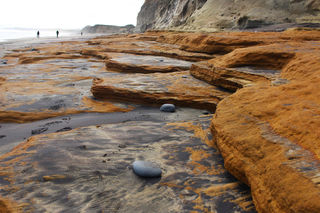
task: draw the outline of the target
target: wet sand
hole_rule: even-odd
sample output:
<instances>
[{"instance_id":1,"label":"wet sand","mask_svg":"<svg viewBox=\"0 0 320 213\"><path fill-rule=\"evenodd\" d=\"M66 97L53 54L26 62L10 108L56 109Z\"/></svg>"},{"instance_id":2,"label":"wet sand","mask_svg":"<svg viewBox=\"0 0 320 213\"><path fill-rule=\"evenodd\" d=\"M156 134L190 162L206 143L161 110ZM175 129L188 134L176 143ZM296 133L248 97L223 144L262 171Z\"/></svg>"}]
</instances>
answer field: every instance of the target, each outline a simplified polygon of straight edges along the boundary
<instances>
[{"instance_id":1,"label":"wet sand","mask_svg":"<svg viewBox=\"0 0 320 213\"><path fill-rule=\"evenodd\" d=\"M188 212L255 212L248 187L242 184L223 168L223 158L212 143L212 136L209 130L212 113L204 109L195 109L178 106L175 113L160 112L158 103L143 105L135 104L121 100L121 94L118 100L97 100L89 93L93 78L101 77L111 77L130 78L127 74L109 71L104 64L104 57L81 54L85 48L101 46L88 38L75 37L57 40L55 39L23 40L0 45L0 57L6 57L8 63L1 64L0 75L6 82L2 85L5 96L1 105L2 114L11 113L11 120L18 123L0 122L0 181L1 195L17 202L21 211L42 212L101 212ZM154 161L161 165L163 172L162 178L152 179L143 179L134 175L131 168L132 161L140 159ZM156 55L171 55L171 46L185 58L187 54L191 61L198 57L196 53L181 52L178 46L138 40L141 45L146 44L166 49ZM148 56L148 65L151 70L155 66L162 66L168 59L157 56ZM167 85L152 83L161 80L161 76L155 80L148 80L148 83L160 86L152 88L154 92L161 95L167 95ZM136 61L140 56L134 56L130 61L145 68L146 64ZM124 49L136 42L130 40L125 42ZM40 113L48 114L52 118L41 119ZM195 90L190 87L194 93L185 99L198 97ZM138 81L134 84L127 81L128 85L141 87ZM183 73L182 79L192 77ZM115 53L108 53L107 57L113 57ZM179 58L179 54L173 54L173 58ZM180 62L190 65L190 61ZM187 94L188 88L181 92ZM136 50L141 55L140 47ZM130 54L135 51L133 47ZM29 116L27 121L24 116Z\"/></svg>"},{"instance_id":2,"label":"wet sand","mask_svg":"<svg viewBox=\"0 0 320 213\"><path fill-rule=\"evenodd\" d=\"M103 124L122 123L132 121L167 121L167 122L191 120L198 117L209 113L208 111L189 108L180 108L174 113L168 113L160 112L159 108L142 106L138 106L135 110L128 112L100 113L90 113L74 114L47 119L23 124L7 123L0 123L0 154L4 154L8 152L17 145L28 138L34 135L66 131L81 127L99 125Z\"/></svg>"}]
</instances>

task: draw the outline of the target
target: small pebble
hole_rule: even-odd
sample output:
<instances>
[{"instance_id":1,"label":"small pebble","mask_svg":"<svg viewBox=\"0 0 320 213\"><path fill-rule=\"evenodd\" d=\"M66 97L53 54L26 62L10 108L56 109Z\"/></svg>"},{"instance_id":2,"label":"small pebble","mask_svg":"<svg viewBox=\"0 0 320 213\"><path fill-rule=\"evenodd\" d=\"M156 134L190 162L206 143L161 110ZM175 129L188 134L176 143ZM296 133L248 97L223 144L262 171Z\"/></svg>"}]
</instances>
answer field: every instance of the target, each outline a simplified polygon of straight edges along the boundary
<instances>
[{"instance_id":1,"label":"small pebble","mask_svg":"<svg viewBox=\"0 0 320 213\"><path fill-rule=\"evenodd\" d=\"M117 146L120 148L124 148L128 147L124 144L121 144Z\"/></svg>"},{"instance_id":2,"label":"small pebble","mask_svg":"<svg viewBox=\"0 0 320 213\"><path fill-rule=\"evenodd\" d=\"M150 178L160 177L162 173L162 171L160 167L154 163L146 161L135 161L133 164L133 170L135 174L141 177L145 177Z\"/></svg>"},{"instance_id":3,"label":"small pebble","mask_svg":"<svg viewBox=\"0 0 320 213\"><path fill-rule=\"evenodd\" d=\"M87 147L86 145L81 145L83 146L79 146L79 148L84 150L88 148Z\"/></svg>"},{"instance_id":4,"label":"small pebble","mask_svg":"<svg viewBox=\"0 0 320 213\"><path fill-rule=\"evenodd\" d=\"M167 112L175 112L175 105L171 104L164 104L160 107L160 111Z\"/></svg>"}]
</instances>

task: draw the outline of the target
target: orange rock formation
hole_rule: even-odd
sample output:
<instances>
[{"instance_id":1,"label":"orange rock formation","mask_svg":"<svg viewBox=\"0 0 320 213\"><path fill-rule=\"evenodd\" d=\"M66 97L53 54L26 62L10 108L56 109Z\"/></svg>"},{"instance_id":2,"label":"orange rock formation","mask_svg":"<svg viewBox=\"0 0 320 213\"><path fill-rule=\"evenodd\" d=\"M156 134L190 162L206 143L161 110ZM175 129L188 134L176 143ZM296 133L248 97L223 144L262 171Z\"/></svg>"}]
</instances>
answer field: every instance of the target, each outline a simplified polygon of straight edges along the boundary
<instances>
[{"instance_id":1,"label":"orange rock formation","mask_svg":"<svg viewBox=\"0 0 320 213\"><path fill-rule=\"evenodd\" d=\"M236 93L226 98L220 102L212 122L212 132L214 133L215 141L225 160L225 165L228 170L239 179L250 186L256 207L259 212L320 212L319 176L320 111L319 75L320 69L320 31L289 30L282 33L223 33L203 35L199 34L181 33L150 32L149 35L160 35L157 41L181 45L180 49L184 50L214 54L225 54L215 56L211 61L195 63L190 70L192 75L211 84L219 86ZM99 84L95 84L92 90L94 94L96 89ZM136 95L145 100L143 93Z\"/></svg>"}]
</instances>

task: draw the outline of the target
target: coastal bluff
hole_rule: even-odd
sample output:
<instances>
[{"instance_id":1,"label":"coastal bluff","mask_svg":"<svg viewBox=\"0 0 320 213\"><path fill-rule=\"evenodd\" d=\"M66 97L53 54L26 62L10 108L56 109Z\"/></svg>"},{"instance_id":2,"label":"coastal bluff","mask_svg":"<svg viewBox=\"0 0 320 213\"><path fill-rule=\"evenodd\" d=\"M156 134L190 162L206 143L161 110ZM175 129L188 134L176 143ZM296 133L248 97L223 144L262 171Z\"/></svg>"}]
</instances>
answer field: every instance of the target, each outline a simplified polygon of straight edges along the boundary
<instances>
[{"instance_id":1,"label":"coastal bluff","mask_svg":"<svg viewBox=\"0 0 320 213\"><path fill-rule=\"evenodd\" d=\"M108 25L98 25L100 24L92 26L87 26L82 29L81 32L85 33L96 34L108 34L125 33L132 33L134 30L135 26L131 25L122 26Z\"/></svg>"},{"instance_id":2,"label":"coastal bluff","mask_svg":"<svg viewBox=\"0 0 320 213\"><path fill-rule=\"evenodd\" d=\"M186 31L199 31L212 32L224 30L235 30L254 29L271 25L279 25L276 29L281 30L284 26L297 24L310 23L319 24L320 20L320 2L317 0L304 0L306 1L295 0L208 0L146 0L142 7L137 19L137 23L136 32L143 32L149 29L154 29Z\"/></svg>"}]
</instances>

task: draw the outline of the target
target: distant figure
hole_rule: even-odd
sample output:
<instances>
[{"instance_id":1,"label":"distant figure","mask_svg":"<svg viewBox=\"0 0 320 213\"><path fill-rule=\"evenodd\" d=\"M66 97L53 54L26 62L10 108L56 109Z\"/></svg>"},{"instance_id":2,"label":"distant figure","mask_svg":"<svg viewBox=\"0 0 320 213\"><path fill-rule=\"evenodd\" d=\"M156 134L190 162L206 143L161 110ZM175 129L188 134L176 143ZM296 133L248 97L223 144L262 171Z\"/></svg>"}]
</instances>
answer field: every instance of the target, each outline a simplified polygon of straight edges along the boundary
<instances>
[{"instance_id":1,"label":"distant figure","mask_svg":"<svg viewBox=\"0 0 320 213\"><path fill-rule=\"evenodd\" d=\"M58 39L59 33L58 29L56 32L57 37Z\"/></svg>"},{"instance_id":2,"label":"distant figure","mask_svg":"<svg viewBox=\"0 0 320 213\"><path fill-rule=\"evenodd\" d=\"M83 34L83 32L81 32L81 37Z\"/></svg>"},{"instance_id":3,"label":"distant figure","mask_svg":"<svg viewBox=\"0 0 320 213\"><path fill-rule=\"evenodd\" d=\"M39 38L40 34L39 30L38 32L37 30L37 38Z\"/></svg>"}]
</instances>

